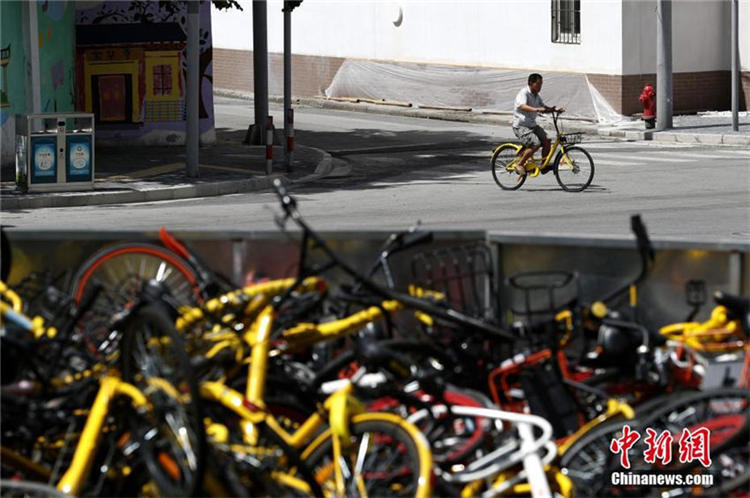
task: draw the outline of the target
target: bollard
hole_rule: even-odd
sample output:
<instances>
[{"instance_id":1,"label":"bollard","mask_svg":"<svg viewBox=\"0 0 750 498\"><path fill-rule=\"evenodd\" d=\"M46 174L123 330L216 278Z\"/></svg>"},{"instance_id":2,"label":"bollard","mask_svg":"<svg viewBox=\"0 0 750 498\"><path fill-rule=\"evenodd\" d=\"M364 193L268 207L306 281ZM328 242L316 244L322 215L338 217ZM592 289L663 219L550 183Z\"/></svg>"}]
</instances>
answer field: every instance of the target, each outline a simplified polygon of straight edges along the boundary
<instances>
[{"instance_id":1,"label":"bollard","mask_svg":"<svg viewBox=\"0 0 750 498\"><path fill-rule=\"evenodd\" d=\"M294 124L293 109L289 108L288 111L287 133L286 154L286 168L288 173L291 173L292 169L293 156L294 150Z\"/></svg>"},{"instance_id":2,"label":"bollard","mask_svg":"<svg viewBox=\"0 0 750 498\"><path fill-rule=\"evenodd\" d=\"M269 175L272 173L273 151L274 132L273 123L273 117L268 115L266 126L266 174Z\"/></svg>"}]
</instances>

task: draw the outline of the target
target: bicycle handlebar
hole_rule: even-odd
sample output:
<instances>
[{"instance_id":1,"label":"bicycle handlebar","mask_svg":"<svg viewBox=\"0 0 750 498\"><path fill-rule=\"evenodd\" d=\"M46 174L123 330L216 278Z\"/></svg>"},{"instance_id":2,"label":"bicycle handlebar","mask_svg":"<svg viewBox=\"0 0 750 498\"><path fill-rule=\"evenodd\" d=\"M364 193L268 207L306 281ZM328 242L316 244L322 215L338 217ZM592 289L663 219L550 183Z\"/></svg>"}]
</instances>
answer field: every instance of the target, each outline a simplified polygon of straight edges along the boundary
<instances>
[{"instance_id":1,"label":"bicycle handlebar","mask_svg":"<svg viewBox=\"0 0 750 498\"><path fill-rule=\"evenodd\" d=\"M296 199L290 195L281 181L277 179L272 183L285 214L285 220L291 218L303 231L306 237L311 237L316 244L333 262L365 288L371 292L383 298L399 301L406 306L455 324L469 327L499 339L511 342L515 341L515 337L506 331L475 318L466 315L454 309L439 307L422 299L398 292L379 285L350 266L335 254L328 244L306 223L297 209Z\"/></svg>"}]
</instances>

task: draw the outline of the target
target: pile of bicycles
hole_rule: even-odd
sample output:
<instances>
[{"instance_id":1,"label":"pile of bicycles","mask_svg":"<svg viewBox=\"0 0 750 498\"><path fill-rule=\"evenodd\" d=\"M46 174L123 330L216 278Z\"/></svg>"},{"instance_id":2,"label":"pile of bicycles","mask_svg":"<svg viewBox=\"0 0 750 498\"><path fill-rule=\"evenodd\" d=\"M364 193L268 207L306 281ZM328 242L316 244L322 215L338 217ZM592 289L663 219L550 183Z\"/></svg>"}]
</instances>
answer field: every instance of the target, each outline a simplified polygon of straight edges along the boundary
<instances>
[{"instance_id":1,"label":"pile of bicycles","mask_svg":"<svg viewBox=\"0 0 750 498\"><path fill-rule=\"evenodd\" d=\"M9 495L198 496L642 496L658 493L744 496L750 482L750 410L748 337L749 299L720 294L709 322L687 322L652 331L637 321L637 286L647 275L653 252L639 217L632 219L644 268L640 275L591 304L572 299L550 306L550 314L526 313L510 327L451 308L441 292L411 284L398 287L390 267L390 257L433 240L430 233L411 229L388 237L371 268L363 273L346 262L303 220L294 197L277 182L281 229L292 223L301 248L295 276L264 280L239 288L210 269L188 245L161 231L162 245L124 244L103 249L82 264L67 292L48 288L45 312L35 317L18 294L2 282L2 492ZM735 386L702 389L703 355L714 353L745 355L744 370ZM512 284L521 289L535 289L537 274L512 276ZM564 274L550 288L562 287L573 278ZM648 479L656 473L673 480ZM630 306L617 305L624 295Z\"/></svg>"}]
</instances>

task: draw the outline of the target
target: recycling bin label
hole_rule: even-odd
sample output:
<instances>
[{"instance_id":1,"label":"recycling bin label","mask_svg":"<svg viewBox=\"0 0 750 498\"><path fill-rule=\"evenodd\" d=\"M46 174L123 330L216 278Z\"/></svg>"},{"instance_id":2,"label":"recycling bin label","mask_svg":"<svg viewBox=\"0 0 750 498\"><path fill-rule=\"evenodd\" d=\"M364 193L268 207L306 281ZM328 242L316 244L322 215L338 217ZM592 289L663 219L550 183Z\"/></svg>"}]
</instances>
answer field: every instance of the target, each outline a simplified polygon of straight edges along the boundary
<instances>
[{"instance_id":1,"label":"recycling bin label","mask_svg":"<svg viewBox=\"0 0 750 498\"><path fill-rule=\"evenodd\" d=\"M66 156L67 162L66 173L68 182L87 182L92 181L92 155L91 136L66 136L66 146L67 152Z\"/></svg>"},{"instance_id":2,"label":"recycling bin label","mask_svg":"<svg viewBox=\"0 0 750 498\"><path fill-rule=\"evenodd\" d=\"M31 168L30 182L33 184L38 183L57 183L57 153L56 155L57 139L55 136L30 136Z\"/></svg>"}]
</instances>

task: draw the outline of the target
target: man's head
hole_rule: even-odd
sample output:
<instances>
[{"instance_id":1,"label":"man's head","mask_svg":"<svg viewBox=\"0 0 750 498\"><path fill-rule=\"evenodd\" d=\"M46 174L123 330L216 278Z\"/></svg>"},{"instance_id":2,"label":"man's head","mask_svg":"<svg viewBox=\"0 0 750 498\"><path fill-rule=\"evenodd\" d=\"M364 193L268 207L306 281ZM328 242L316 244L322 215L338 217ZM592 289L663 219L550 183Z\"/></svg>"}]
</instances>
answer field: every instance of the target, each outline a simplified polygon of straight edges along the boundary
<instances>
[{"instance_id":1,"label":"man's head","mask_svg":"<svg viewBox=\"0 0 750 498\"><path fill-rule=\"evenodd\" d=\"M537 73L531 73L528 78L528 85L532 92L535 95L542 89L543 79L541 75Z\"/></svg>"}]
</instances>

